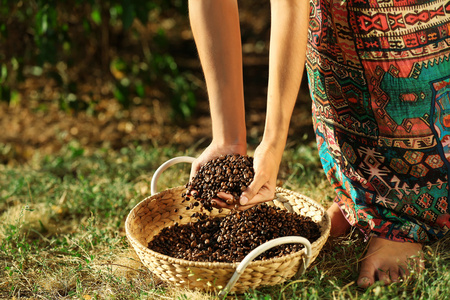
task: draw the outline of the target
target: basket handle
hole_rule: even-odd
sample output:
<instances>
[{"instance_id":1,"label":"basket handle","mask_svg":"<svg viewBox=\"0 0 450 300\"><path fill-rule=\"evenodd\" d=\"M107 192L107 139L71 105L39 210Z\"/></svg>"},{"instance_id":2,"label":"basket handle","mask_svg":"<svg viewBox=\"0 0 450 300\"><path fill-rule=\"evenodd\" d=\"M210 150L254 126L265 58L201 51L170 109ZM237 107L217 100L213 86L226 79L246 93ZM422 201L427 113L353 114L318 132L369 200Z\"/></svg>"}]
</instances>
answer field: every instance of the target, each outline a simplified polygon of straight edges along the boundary
<instances>
[{"instance_id":1,"label":"basket handle","mask_svg":"<svg viewBox=\"0 0 450 300\"><path fill-rule=\"evenodd\" d=\"M308 239L298 236L285 236L268 241L254 249L248 254L244 258L239 264L236 269L235 273L234 273L224 289L218 295L220 299L226 296L235 284L239 278L243 273L248 264L254 259L262 253L270 249L279 245L291 243L300 243L304 245L306 250L306 258L303 264L299 270L299 272L302 276L309 265L311 260L312 252L311 244Z\"/></svg>"},{"instance_id":2,"label":"basket handle","mask_svg":"<svg viewBox=\"0 0 450 300\"><path fill-rule=\"evenodd\" d=\"M157 193L157 182L159 178L163 171L164 171L171 166L175 164L186 162L187 163L192 163L195 159L194 157L186 156L178 156L180 157L175 157L171 159L170 159L161 165L155 172L152 178L151 183L151 195L153 195Z\"/></svg>"}]
</instances>

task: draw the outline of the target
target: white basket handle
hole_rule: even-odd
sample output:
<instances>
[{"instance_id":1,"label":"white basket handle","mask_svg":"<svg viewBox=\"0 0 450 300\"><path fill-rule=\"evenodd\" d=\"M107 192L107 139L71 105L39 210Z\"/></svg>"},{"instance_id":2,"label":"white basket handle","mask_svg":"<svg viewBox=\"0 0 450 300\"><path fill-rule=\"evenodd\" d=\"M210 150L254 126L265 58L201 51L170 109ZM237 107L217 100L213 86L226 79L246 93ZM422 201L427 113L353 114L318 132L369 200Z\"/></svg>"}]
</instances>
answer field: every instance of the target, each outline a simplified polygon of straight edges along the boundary
<instances>
[{"instance_id":1,"label":"white basket handle","mask_svg":"<svg viewBox=\"0 0 450 300\"><path fill-rule=\"evenodd\" d=\"M171 166L175 164L186 162L187 163L192 163L195 159L194 157L184 156L179 156L181 157L176 157L169 160L162 164L155 172L152 178L151 183L151 195L153 195L157 193L157 182L159 178L163 171L164 171Z\"/></svg>"},{"instance_id":2,"label":"white basket handle","mask_svg":"<svg viewBox=\"0 0 450 300\"><path fill-rule=\"evenodd\" d=\"M262 253L270 249L279 245L293 243L300 243L304 245L306 250L306 258L299 271L300 274L304 274L305 271L309 265L311 260L312 252L311 244L308 239L298 236L285 236L268 241L254 249L248 254L245 257L239 264L235 272L229 281L224 289L218 295L220 299L226 296L235 284L239 278L243 273L248 264L254 259Z\"/></svg>"}]
</instances>

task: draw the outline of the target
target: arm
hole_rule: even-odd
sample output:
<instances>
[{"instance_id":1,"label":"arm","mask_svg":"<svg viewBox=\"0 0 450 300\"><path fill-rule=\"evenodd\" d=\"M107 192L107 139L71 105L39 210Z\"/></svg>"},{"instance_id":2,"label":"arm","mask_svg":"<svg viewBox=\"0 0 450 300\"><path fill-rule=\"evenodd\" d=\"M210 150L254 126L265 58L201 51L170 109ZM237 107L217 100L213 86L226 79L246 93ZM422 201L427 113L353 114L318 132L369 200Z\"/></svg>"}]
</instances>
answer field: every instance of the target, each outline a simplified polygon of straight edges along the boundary
<instances>
[{"instance_id":1,"label":"arm","mask_svg":"<svg viewBox=\"0 0 450 300\"><path fill-rule=\"evenodd\" d=\"M255 152L254 160L255 176L254 180L242 196L240 200L242 205L254 204L272 199L274 194L278 172L286 142L292 113L297 98L305 63L307 40L307 31L309 23L309 1L303 0L271 0L271 15L272 19L270 43L269 70L269 79L267 101L267 113L264 134L261 142Z\"/></svg>"},{"instance_id":2,"label":"arm","mask_svg":"<svg viewBox=\"0 0 450 300\"><path fill-rule=\"evenodd\" d=\"M201 164L222 154L237 153L246 154L246 133L243 85L241 40L237 0L222 0L218 1L204 0L189 0L189 7L191 27L197 47L205 78L210 106L213 139L211 144L194 163L191 172L191 177L195 174Z\"/></svg>"}]
</instances>

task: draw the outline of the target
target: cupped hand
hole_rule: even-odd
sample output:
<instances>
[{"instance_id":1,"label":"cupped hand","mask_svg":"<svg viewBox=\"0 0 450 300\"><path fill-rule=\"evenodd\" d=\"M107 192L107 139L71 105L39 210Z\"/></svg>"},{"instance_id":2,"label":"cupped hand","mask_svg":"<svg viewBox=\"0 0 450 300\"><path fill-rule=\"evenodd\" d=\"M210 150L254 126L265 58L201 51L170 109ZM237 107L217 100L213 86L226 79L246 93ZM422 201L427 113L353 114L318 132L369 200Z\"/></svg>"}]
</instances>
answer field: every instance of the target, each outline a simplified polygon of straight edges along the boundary
<instances>
[{"instance_id":1,"label":"cupped hand","mask_svg":"<svg viewBox=\"0 0 450 300\"><path fill-rule=\"evenodd\" d=\"M194 178L197 172L198 172L202 165L206 164L207 162L216 158L222 155L232 154L236 154L245 155L247 149L246 144L240 145L242 144L234 144L216 145L215 143L211 143L202 153L199 157L196 158L192 164L191 168L190 177L190 182Z\"/></svg>"},{"instance_id":2,"label":"cupped hand","mask_svg":"<svg viewBox=\"0 0 450 300\"><path fill-rule=\"evenodd\" d=\"M268 201L273 200L275 193L276 182L281 158L281 154L270 148L262 144L257 147L254 156L254 179L242 194L239 200L240 205L236 208L239 210L245 210L257 204ZM230 209L235 208L235 206L226 204L226 200L230 199L234 200L232 195L220 192L218 195L218 199L213 199L213 206L220 208L226 208Z\"/></svg>"},{"instance_id":3,"label":"cupped hand","mask_svg":"<svg viewBox=\"0 0 450 300\"><path fill-rule=\"evenodd\" d=\"M211 143L202 153L199 157L194 160L191 167L190 178L191 182L201 167L209 161L221 156L222 155L232 154L236 154L245 155L247 149L246 144L242 145L238 144L222 145L218 145ZM219 208L231 208L235 206L226 204L226 200L234 197L229 194L221 192L218 196L218 198L212 200L212 206ZM190 193L192 195L197 191L191 190Z\"/></svg>"},{"instance_id":4,"label":"cupped hand","mask_svg":"<svg viewBox=\"0 0 450 300\"><path fill-rule=\"evenodd\" d=\"M257 204L268 201L273 200L275 194L276 182L279 168L281 160L282 152L278 153L273 149L262 144L261 144L255 149L254 160L254 170L255 174L253 180L248 187L242 194L239 200L242 209L246 209Z\"/></svg>"}]
</instances>

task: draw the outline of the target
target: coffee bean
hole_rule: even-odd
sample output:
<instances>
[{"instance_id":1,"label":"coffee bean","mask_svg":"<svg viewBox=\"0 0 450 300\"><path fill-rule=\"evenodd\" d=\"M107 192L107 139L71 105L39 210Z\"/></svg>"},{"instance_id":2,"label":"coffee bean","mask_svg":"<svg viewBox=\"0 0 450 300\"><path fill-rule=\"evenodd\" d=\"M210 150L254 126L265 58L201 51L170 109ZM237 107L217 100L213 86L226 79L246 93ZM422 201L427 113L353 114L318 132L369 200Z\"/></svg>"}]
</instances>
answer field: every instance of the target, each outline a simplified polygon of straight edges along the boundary
<instances>
[{"instance_id":1,"label":"coffee bean","mask_svg":"<svg viewBox=\"0 0 450 300\"><path fill-rule=\"evenodd\" d=\"M319 226L309 218L265 204L261 204L244 211L232 211L224 217L205 217L195 222L190 222L184 225L174 224L165 228L149 242L148 247L152 250L172 257L194 261L219 262L239 262L252 250L267 241L277 237L293 235L302 236L313 242L321 236ZM259 260L282 256L303 249L303 244L287 244L270 249L260 256Z\"/></svg>"}]
</instances>

